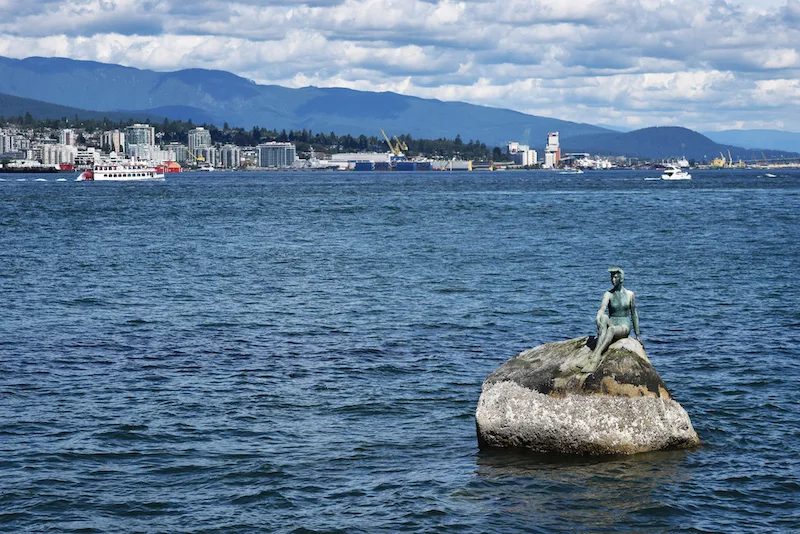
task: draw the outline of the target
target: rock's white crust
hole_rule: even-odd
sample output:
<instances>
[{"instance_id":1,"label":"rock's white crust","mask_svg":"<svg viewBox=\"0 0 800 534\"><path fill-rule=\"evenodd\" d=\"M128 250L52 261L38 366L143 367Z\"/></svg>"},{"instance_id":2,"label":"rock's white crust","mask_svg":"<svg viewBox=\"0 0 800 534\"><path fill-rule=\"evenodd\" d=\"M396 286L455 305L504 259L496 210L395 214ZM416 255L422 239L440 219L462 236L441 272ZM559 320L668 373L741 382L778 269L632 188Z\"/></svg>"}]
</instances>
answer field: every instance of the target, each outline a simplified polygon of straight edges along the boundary
<instances>
[{"instance_id":1,"label":"rock's white crust","mask_svg":"<svg viewBox=\"0 0 800 534\"><path fill-rule=\"evenodd\" d=\"M699 444L699 439L685 410L676 401L654 397L631 398L622 396L584 395L568 395L564 397L552 397L507 381L485 385L478 403L476 418L479 437L485 445L501 447L523 447L534 451L579 454L631 454L655 450L690 447Z\"/></svg>"}]
</instances>

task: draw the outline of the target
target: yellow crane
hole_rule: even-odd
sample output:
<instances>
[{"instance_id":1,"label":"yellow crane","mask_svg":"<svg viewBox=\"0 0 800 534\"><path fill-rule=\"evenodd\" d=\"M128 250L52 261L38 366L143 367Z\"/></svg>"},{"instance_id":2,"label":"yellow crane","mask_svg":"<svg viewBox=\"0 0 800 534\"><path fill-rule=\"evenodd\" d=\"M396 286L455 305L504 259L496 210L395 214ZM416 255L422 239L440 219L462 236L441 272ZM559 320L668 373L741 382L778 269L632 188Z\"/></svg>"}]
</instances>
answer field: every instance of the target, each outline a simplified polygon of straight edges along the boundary
<instances>
[{"instance_id":1,"label":"yellow crane","mask_svg":"<svg viewBox=\"0 0 800 534\"><path fill-rule=\"evenodd\" d=\"M399 140L397 136L393 136L393 137L395 141L395 146L400 148L400 149L404 151L408 151L408 147L406 143L404 141L400 140Z\"/></svg>"},{"instance_id":2,"label":"yellow crane","mask_svg":"<svg viewBox=\"0 0 800 534\"><path fill-rule=\"evenodd\" d=\"M187 147L184 147L187 153L193 158L195 165L197 165L199 161L200 162L204 162L205 158L201 155L202 156L197 156L190 151Z\"/></svg>"},{"instance_id":3,"label":"yellow crane","mask_svg":"<svg viewBox=\"0 0 800 534\"><path fill-rule=\"evenodd\" d=\"M727 165L727 161L721 151L720 153L720 157L718 158L714 158L711 163L711 167L716 168L725 168Z\"/></svg>"},{"instance_id":4,"label":"yellow crane","mask_svg":"<svg viewBox=\"0 0 800 534\"><path fill-rule=\"evenodd\" d=\"M399 143L396 145L392 144L389 138L383 129L380 129L388 145L390 150L394 156L398 157L402 157L404 153L400 150Z\"/></svg>"},{"instance_id":5,"label":"yellow crane","mask_svg":"<svg viewBox=\"0 0 800 534\"><path fill-rule=\"evenodd\" d=\"M733 165L731 154L729 149L728 152L728 165L732 167Z\"/></svg>"}]
</instances>

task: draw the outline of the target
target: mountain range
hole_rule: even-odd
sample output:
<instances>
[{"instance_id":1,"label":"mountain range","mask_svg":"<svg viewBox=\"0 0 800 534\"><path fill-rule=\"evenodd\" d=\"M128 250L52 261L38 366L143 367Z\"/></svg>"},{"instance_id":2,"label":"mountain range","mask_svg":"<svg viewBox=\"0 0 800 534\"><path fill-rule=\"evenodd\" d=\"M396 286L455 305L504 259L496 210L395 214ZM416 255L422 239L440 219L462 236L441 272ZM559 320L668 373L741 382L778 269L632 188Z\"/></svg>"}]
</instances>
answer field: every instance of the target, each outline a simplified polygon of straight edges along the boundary
<instances>
[{"instance_id":1,"label":"mountain range","mask_svg":"<svg viewBox=\"0 0 800 534\"><path fill-rule=\"evenodd\" d=\"M161 121L165 118L217 125L227 124L249 128L259 126L277 130L306 129L316 132L373 136L383 129L391 135L409 134L415 138L462 138L502 147L509 141L517 141L541 151L549 132L559 131L563 151L587 152L658 158L683 156L696 159L713 158L720 152L730 150L734 158L752 159L755 151L717 143L698 133L682 128L651 128L623 133L593 125L525 114L511 110L407 96L389 92L377 93L338 88L307 87L296 89L272 85L261 85L227 72L197 69L163 72L72 59L31 57L22 60L0 57L0 116L21 116L23 107L37 118L80 117ZM756 149L771 158L779 156L768 145Z\"/></svg>"},{"instance_id":2,"label":"mountain range","mask_svg":"<svg viewBox=\"0 0 800 534\"><path fill-rule=\"evenodd\" d=\"M755 147L762 147L774 150L782 150L796 153L800 151L800 133L768 129L755 129L753 130L727 130L712 132L704 132L705 136L718 143L740 146Z\"/></svg>"}]
</instances>

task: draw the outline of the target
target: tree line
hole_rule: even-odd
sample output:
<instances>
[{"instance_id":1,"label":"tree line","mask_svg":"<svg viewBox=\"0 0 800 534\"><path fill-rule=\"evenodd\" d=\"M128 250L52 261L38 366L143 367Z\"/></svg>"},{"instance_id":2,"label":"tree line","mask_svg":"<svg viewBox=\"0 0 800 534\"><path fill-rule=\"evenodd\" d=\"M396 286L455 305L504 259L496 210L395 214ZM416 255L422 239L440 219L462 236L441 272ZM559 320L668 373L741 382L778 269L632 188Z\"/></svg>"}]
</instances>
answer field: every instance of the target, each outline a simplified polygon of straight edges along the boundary
<instances>
[{"instance_id":1,"label":"tree line","mask_svg":"<svg viewBox=\"0 0 800 534\"><path fill-rule=\"evenodd\" d=\"M389 149L383 137L374 136L314 132L310 129L292 130L278 130L255 126L251 129L230 126L227 122L220 128L213 124L195 124L190 120L186 121L165 119L161 122L131 118L115 121L105 117L101 119L80 118L76 115L71 118L63 117L59 119L36 119L28 112L24 116L0 117L0 125L23 127L44 133L48 130L71 128L83 130L88 136L108 130L121 129L138 123L152 125L161 143L177 142L187 144L189 131L199 126L209 130L213 144L231 144L244 147L251 147L270 141L295 143L298 153L322 152L326 153L357 152L383 152ZM408 156L425 156L448 159L457 158L482 161L507 159L498 147L490 148L478 140L463 141L458 134L455 139L415 139L409 134L396 136L408 149L403 151Z\"/></svg>"}]
</instances>

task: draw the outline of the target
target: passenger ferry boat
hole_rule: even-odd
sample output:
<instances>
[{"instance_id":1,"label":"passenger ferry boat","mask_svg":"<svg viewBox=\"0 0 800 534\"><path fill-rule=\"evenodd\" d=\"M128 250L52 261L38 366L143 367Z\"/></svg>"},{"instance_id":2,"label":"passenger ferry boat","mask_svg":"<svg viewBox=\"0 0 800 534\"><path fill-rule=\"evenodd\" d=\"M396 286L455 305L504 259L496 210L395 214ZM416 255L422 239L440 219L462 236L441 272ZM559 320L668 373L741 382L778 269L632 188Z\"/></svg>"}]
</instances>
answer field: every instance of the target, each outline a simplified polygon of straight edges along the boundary
<instances>
[{"instance_id":1,"label":"passenger ferry boat","mask_svg":"<svg viewBox=\"0 0 800 534\"><path fill-rule=\"evenodd\" d=\"M151 162L138 161L133 157L130 159L115 159L103 160L96 162L91 169L85 171L79 175L76 181L140 181L163 180L166 178L163 172L158 170Z\"/></svg>"}]
</instances>

